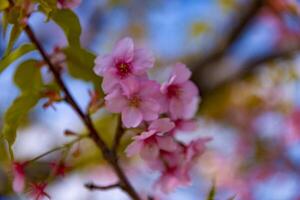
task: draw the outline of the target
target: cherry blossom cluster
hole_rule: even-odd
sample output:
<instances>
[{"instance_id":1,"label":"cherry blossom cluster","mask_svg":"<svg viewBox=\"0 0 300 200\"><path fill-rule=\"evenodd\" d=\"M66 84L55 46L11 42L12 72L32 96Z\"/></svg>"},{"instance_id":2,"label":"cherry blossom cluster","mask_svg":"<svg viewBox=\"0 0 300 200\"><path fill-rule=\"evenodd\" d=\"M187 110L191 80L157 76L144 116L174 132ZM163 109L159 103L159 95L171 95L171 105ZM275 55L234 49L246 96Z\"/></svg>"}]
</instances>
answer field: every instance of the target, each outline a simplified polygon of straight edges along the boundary
<instances>
[{"instance_id":1,"label":"cherry blossom cluster","mask_svg":"<svg viewBox=\"0 0 300 200\"><path fill-rule=\"evenodd\" d=\"M184 186L190 184L189 172L196 158L204 152L206 143L211 138L201 138L186 144L175 139L178 132L194 131L197 127L193 118L197 110L200 99L198 89L190 79L191 75L191 71L182 63L178 63L174 64L168 80L161 84L154 80L151 80L148 75L148 70L154 66L154 57L151 52L140 48L136 48L132 39L127 37L117 42L111 54L96 57L94 70L97 75L103 77L102 87L105 94L105 106L108 111L121 114L122 123L125 128L134 128L139 127L144 128L143 132L133 137L133 142L127 147L126 152L129 157L138 153L151 169L160 171L161 175L155 186L165 192L170 192L178 186Z\"/></svg>"}]
</instances>

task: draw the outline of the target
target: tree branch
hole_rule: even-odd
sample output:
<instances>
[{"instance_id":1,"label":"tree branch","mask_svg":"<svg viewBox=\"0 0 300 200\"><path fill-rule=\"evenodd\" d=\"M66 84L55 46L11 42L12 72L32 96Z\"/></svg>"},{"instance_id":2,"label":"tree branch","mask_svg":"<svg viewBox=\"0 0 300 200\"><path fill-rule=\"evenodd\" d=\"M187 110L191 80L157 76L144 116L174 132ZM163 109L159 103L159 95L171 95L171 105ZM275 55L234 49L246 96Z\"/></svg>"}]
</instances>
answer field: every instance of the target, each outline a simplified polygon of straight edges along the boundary
<instances>
[{"instance_id":1,"label":"tree branch","mask_svg":"<svg viewBox=\"0 0 300 200\"><path fill-rule=\"evenodd\" d=\"M86 183L85 186L87 189L92 190L108 190L116 188L120 188L123 189L119 183L114 184L106 186L100 186L96 185L93 183Z\"/></svg>"},{"instance_id":2,"label":"tree branch","mask_svg":"<svg viewBox=\"0 0 300 200\"><path fill-rule=\"evenodd\" d=\"M43 48L29 25L27 25L24 29L27 35L33 44L34 44L52 73L57 83L63 91L65 95L66 99L69 104L78 115L81 119L89 131L89 136L95 143L101 151L105 160L111 165L120 180L123 188L132 199L137 200L141 200L137 193L128 180L124 172L121 168L116 155L113 151L111 151L100 136L100 135L95 128L89 116L82 111L74 99L66 86L61 78L60 73L53 64Z\"/></svg>"}]
</instances>

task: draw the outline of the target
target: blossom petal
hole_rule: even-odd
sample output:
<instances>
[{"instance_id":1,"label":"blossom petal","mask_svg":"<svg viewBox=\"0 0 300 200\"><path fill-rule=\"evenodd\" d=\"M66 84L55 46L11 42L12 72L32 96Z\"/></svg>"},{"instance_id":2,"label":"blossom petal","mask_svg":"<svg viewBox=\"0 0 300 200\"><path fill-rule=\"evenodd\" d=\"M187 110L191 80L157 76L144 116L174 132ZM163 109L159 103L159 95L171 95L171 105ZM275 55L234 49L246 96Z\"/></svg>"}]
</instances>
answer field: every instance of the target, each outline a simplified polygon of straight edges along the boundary
<instances>
[{"instance_id":1,"label":"blossom petal","mask_svg":"<svg viewBox=\"0 0 300 200\"><path fill-rule=\"evenodd\" d=\"M142 114L139 109L138 109L134 107L127 107L122 113L122 121L125 127L127 128L136 127L142 122L143 118Z\"/></svg>"},{"instance_id":2,"label":"blossom petal","mask_svg":"<svg viewBox=\"0 0 300 200\"><path fill-rule=\"evenodd\" d=\"M111 71L107 71L106 73L105 71L104 77L102 83L102 87L104 91L104 92L108 93L112 91L118 84L119 83L117 77L115 77Z\"/></svg>"},{"instance_id":3,"label":"blossom petal","mask_svg":"<svg viewBox=\"0 0 300 200\"><path fill-rule=\"evenodd\" d=\"M159 154L159 149L156 143L146 143L143 147L141 151L141 156L144 160L153 161L151 160L156 160L158 158Z\"/></svg>"},{"instance_id":4,"label":"blossom petal","mask_svg":"<svg viewBox=\"0 0 300 200\"><path fill-rule=\"evenodd\" d=\"M181 94L181 98L184 99L188 101L198 96L199 95L198 90L198 89L195 84L191 81L186 81L185 83L181 84L181 90L184 92Z\"/></svg>"},{"instance_id":5,"label":"blossom petal","mask_svg":"<svg viewBox=\"0 0 300 200\"><path fill-rule=\"evenodd\" d=\"M159 148L166 151L171 152L176 150L177 148L177 144L175 142L173 137L169 136L157 136L156 138Z\"/></svg>"},{"instance_id":6,"label":"blossom petal","mask_svg":"<svg viewBox=\"0 0 300 200\"><path fill-rule=\"evenodd\" d=\"M147 69L152 68L154 64L154 58L153 54L149 51L145 49L135 49L134 52L134 56L132 64L135 74L140 75L145 73Z\"/></svg>"},{"instance_id":7,"label":"blossom petal","mask_svg":"<svg viewBox=\"0 0 300 200\"><path fill-rule=\"evenodd\" d=\"M191 71L186 67L187 66L181 63L176 63L173 70L173 76L175 76L174 83L182 83L188 80L191 76Z\"/></svg>"},{"instance_id":8,"label":"blossom petal","mask_svg":"<svg viewBox=\"0 0 300 200\"><path fill-rule=\"evenodd\" d=\"M141 103L141 108L144 120L150 121L148 120L153 120L157 119L160 111L160 106L156 101L151 99L146 99L148 100L143 100Z\"/></svg>"},{"instance_id":9,"label":"blossom petal","mask_svg":"<svg viewBox=\"0 0 300 200\"><path fill-rule=\"evenodd\" d=\"M122 96L121 92L118 88L111 93L109 94L105 97L105 105L107 109L111 112L118 113L122 111L127 105L128 102L127 99L124 98L124 96Z\"/></svg>"},{"instance_id":10,"label":"blossom petal","mask_svg":"<svg viewBox=\"0 0 300 200\"><path fill-rule=\"evenodd\" d=\"M93 70L94 70L95 73L100 76L103 76L105 72L108 68L113 66L114 65L112 57L110 55L106 55L102 57L100 56L98 56L95 61L95 65L96 64Z\"/></svg>"},{"instance_id":11,"label":"blossom petal","mask_svg":"<svg viewBox=\"0 0 300 200\"><path fill-rule=\"evenodd\" d=\"M121 61L126 62L128 63L132 61L134 54L134 44L132 39L128 37L126 37L117 42L117 43L114 49L113 53L114 59L116 62Z\"/></svg>"},{"instance_id":12,"label":"blossom petal","mask_svg":"<svg viewBox=\"0 0 300 200\"><path fill-rule=\"evenodd\" d=\"M152 122L149 127L150 130L156 130L156 131L161 133L165 133L171 130L175 127L175 124L168 118L160 118L162 119L158 119Z\"/></svg>"},{"instance_id":13,"label":"blossom petal","mask_svg":"<svg viewBox=\"0 0 300 200\"><path fill-rule=\"evenodd\" d=\"M126 149L125 151L127 156L130 157L136 154L138 154L143 146L143 142L141 141L133 141Z\"/></svg>"},{"instance_id":14,"label":"blossom petal","mask_svg":"<svg viewBox=\"0 0 300 200\"><path fill-rule=\"evenodd\" d=\"M172 119L174 119L183 118L183 117L185 114L185 106L186 106L182 101L178 99L173 98L170 100L169 109Z\"/></svg>"}]
</instances>

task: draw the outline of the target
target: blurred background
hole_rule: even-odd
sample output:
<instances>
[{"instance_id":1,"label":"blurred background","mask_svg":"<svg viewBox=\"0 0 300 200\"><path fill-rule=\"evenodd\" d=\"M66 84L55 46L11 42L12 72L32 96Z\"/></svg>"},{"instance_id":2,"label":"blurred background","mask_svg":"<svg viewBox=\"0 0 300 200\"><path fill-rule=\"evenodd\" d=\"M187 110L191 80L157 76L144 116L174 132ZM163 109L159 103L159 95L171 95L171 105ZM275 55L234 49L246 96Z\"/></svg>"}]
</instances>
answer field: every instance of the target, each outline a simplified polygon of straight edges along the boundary
<instances>
[{"instance_id":1,"label":"blurred background","mask_svg":"<svg viewBox=\"0 0 300 200\"><path fill-rule=\"evenodd\" d=\"M158 194L164 200L187 200L204 199L214 181L217 189L216 200L226 200L236 194L236 200L300 200L300 62L299 58L300 44L300 2L285 0L157 0L84 0L75 10L82 26L82 45L99 56L110 52L116 41L125 36L133 37L137 45L153 50L156 58L156 63L152 75L159 79L158 72L177 61L185 62L193 72L193 81L198 85L202 99L198 114L199 129L193 133L184 134L182 139L187 140L201 136L212 136L214 140L209 143L207 150L192 170L193 183L190 187L178 189L170 194ZM63 103L55 104L55 108L42 109L42 100L39 105L23 123L14 146L16 160L30 159L50 149L63 144L70 140L62 134L66 129L78 132L84 132L84 127L73 111ZM80 154L70 159L71 169L66 176L53 181L47 190L53 200L76 200L93 199L128 200L127 196L117 189L103 192L98 191L92 192L87 190L82 186L87 182L92 181L99 184L113 183L116 179L110 170L99 158L99 152L91 142L84 140L74 147L73 152ZM45 16L34 12L29 22L40 40L48 52L53 52L54 46L63 46L67 43L63 33L54 22L45 23ZM150 186L159 175L149 170L137 158L127 162L127 172L134 186L140 190L147 192L152 190ZM0 117L19 93L13 82L13 74L16 69L17 62L0 75ZM91 84L75 79L64 73L64 80L83 109L89 102L88 90L92 88ZM28 199L27 195L17 196L10 191L10 171L2 165L0 169L0 199ZM55 152L30 168L32 176L42 176L49 171L46 163L61 155ZM7 41L0 39L0 56L4 53ZM23 34L18 41L17 45L29 40ZM101 120L113 120L114 115ZM35 52L27 57L38 56Z\"/></svg>"}]
</instances>

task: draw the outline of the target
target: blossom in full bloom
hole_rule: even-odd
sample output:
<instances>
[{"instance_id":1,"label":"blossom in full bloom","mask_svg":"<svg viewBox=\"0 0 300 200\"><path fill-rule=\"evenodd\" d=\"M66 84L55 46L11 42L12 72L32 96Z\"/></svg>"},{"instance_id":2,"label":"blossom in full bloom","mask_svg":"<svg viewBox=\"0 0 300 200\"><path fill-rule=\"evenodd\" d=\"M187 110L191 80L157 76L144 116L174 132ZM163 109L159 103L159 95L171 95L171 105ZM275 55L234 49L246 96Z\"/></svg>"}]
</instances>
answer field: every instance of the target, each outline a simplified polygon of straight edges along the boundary
<instances>
[{"instance_id":1,"label":"blossom in full bloom","mask_svg":"<svg viewBox=\"0 0 300 200\"><path fill-rule=\"evenodd\" d=\"M13 190L18 193L22 192L24 190L25 184L25 172L24 170L26 163L14 162L13 165L13 171L12 169L13 175Z\"/></svg>"},{"instance_id":2,"label":"blossom in full bloom","mask_svg":"<svg viewBox=\"0 0 300 200\"><path fill-rule=\"evenodd\" d=\"M57 0L57 2L58 8L63 9L72 9L78 6L81 2L81 0Z\"/></svg>"},{"instance_id":3,"label":"blossom in full bloom","mask_svg":"<svg viewBox=\"0 0 300 200\"><path fill-rule=\"evenodd\" d=\"M144 49L135 49L133 41L131 38L126 37L118 42L114 48L113 52L110 54L102 57L98 56L95 62L97 64L94 68L95 73L100 76L103 76L103 81L102 85L103 89L106 93L110 92L117 86L121 84L126 85L123 81L127 79L132 79L145 76L148 69L153 67L154 62L154 58L150 52Z\"/></svg>"},{"instance_id":4,"label":"blossom in full bloom","mask_svg":"<svg viewBox=\"0 0 300 200\"><path fill-rule=\"evenodd\" d=\"M160 112L160 105L158 100L156 99L159 94L159 86L156 82L148 80L137 82L132 79L128 79L128 80L124 82L127 86L121 87L124 89L116 89L106 96L105 99L106 108L110 111L114 113L122 113L122 121L126 128L137 127L143 120L148 121L157 119Z\"/></svg>"},{"instance_id":5,"label":"blossom in full bloom","mask_svg":"<svg viewBox=\"0 0 300 200\"><path fill-rule=\"evenodd\" d=\"M161 88L161 90L165 97L167 111L170 113L172 119L188 119L194 116L198 106L199 100L198 94L198 90L194 83L188 79L191 77L191 72L184 64L178 63L174 66L172 74L167 83L164 83Z\"/></svg>"},{"instance_id":6,"label":"blossom in full bloom","mask_svg":"<svg viewBox=\"0 0 300 200\"><path fill-rule=\"evenodd\" d=\"M134 137L134 141L127 147L126 152L128 156L131 156L135 154L140 153L141 157L145 160L148 161L152 161L158 158L160 149L161 150L168 151L172 151L176 150L177 146L177 145L174 140L170 135L166 135L168 134L166 133L174 128L174 123L169 120L171 119L165 118L161 118L163 119L158 119L153 121L150 125L147 131L144 132L139 135Z\"/></svg>"}]
</instances>

